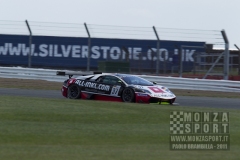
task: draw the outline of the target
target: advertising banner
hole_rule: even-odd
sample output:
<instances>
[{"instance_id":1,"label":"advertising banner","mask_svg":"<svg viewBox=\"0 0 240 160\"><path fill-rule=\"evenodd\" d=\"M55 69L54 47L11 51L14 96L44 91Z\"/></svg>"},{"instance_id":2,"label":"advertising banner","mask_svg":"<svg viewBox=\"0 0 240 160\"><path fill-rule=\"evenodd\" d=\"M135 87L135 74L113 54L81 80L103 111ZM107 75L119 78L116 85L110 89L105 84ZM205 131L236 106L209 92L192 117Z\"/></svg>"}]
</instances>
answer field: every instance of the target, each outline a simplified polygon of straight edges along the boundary
<instances>
[{"instance_id":1,"label":"advertising banner","mask_svg":"<svg viewBox=\"0 0 240 160\"><path fill-rule=\"evenodd\" d=\"M42 36L33 36L32 39L31 53L32 57L32 66L56 67L69 68L86 68L88 53L88 38ZM90 68L97 68L99 61L130 61L130 68L152 69L156 69L156 59L157 61L156 52L157 40L140 40L118 39L91 38L91 47ZM194 62L194 55L198 52L202 52L204 48L195 48L190 46L204 46L206 42L196 42L174 41L165 41L163 39L160 43L160 51L159 58L160 62L159 68L162 69L164 65L168 70L175 66L179 66L179 51L182 46L182 52L183 70L191 70ZM29 43L29 36L25 35L0 35L0 64L11 65L28 65Z\"/></svg>"}]
</instances>

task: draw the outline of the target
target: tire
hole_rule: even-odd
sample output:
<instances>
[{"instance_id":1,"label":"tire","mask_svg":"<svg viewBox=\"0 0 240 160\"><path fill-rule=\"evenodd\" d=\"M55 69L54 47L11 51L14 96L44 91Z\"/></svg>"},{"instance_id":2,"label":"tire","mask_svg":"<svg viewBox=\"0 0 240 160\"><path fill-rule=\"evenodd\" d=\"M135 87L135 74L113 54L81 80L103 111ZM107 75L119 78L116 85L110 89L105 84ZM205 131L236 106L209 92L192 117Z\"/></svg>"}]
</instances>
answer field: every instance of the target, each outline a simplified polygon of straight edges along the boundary
<instances>
[{"instance_id":1,"label":"tire","mask_svg":"<svg viewBox=\"0 0 240 160\"><path fill-rule=\"evenodd\" d=\"M79 86L77 84L73 84L69 86L68 89L68 98L73 99L79 99L81 95L81 91Z\"/></svg>"},{"instance_id":2,"label":"tire","mask_svg":"<svg viewBox=\"0 0 240 160\"><path fill-rule=\"evenodd\" d=\"M161 98L158 102L158 103L160 106L162 102Z\"/></svg>"},{"instance_id":3,"label":"tire","mask_svg":"<svg viewBox=\"0 0 240 160\"><path fill-rule=\"evenodd\" d=\"M122 93L122 98L123 102L134 102L135 100L135 94L133 90L134 89L129 88L125 88Z\"/></svg>"},{"instance_id":4,"label":"tire","mask_svg":"<svg viewBox=\"0 0 240 160\"><path fill-rule=\"evenodd\" d=\"M169 104L172 105L173 105L173 104L175 100L176 99L171 99L170 101L169 99Z\"/></svg>"}]
</instances>

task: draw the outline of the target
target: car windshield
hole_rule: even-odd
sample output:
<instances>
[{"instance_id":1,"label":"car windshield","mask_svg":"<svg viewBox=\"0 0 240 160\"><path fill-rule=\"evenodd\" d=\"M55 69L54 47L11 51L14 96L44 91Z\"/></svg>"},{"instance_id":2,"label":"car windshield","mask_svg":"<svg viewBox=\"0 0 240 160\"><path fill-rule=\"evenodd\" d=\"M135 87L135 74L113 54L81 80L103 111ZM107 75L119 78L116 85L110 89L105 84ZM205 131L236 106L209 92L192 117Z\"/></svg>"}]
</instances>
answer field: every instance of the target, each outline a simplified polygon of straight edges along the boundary
<instances>
[{"instance_id":1,"label":"car windshield","mask_svg":"<svg viewBox=\"0 0 240 160\"><path fill-rule=\"evenodd\" d=\"M153 83L149 81L139 77L135 76L125 76L127 77L122 77L123 80L128 84L138 85L147 86L153 86Z\"/></svg>"}]
</instances>

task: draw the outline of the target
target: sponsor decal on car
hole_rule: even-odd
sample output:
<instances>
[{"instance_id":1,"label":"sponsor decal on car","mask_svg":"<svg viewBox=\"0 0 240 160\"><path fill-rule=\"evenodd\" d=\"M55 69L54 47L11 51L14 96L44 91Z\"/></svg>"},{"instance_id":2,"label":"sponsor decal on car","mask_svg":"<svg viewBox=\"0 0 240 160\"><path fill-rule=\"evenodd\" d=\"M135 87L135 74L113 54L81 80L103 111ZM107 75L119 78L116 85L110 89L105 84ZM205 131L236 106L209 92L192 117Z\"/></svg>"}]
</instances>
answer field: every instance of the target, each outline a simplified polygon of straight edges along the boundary
<instances>
[{"instance_id":1,"label":"sponsor decal on car","mask_svg":"<svg viewBox=\"0 0 240 160\"><path fill-rule=\"evenodd\" d=\"M122 86L116 86L112 87L112 89L110 95L113 96L118 96L119 91L121 87Z\"/></svg>"},{"instance_id":2,"label":"sponsor decal on car","mask_svg":"<svg viewBox=\"0 0 240 160\"><path fill-rule=\"evenodd\" d=\"M161 93L165 92L157 87L153 86L152 87L148 87L149 89L155 93Z\"/></svg>"},{"instance_id":3,"label":"sponsor decal on car","mask_svg":"<svg viewBox=\"0 0 240 160\"><path fill-rule=\"evenodd\" d=\"M140 93L138 93L137 96L142 96L143 97L148 96L148 94Z\"/></svg>"},{"instance_id":4,"label":"sponsor decal on car","mask_svg":"<svg viewBox=\"0 0 240 160\"><path fill-rule=\"evenodd\" d=\"M155 94L152 96L157 97L162 97L160 98L165 97L167 98L168 97L174 97L174 95L172 94Z\"/></svg>"},{"instance_id":5,"label":"sponsor decal on car","mask_svg":"<svg viewBox=\"0 0 240 160\"><path fill-rule=\"evenodd\" d=\"M88 88L91 88L104 91L109 91L110 90L110 86L109 85L101 84L93 82L88 82L80 80L76 80L75 84L79 84L77 85Z\"/></svg>"}]
</instances>

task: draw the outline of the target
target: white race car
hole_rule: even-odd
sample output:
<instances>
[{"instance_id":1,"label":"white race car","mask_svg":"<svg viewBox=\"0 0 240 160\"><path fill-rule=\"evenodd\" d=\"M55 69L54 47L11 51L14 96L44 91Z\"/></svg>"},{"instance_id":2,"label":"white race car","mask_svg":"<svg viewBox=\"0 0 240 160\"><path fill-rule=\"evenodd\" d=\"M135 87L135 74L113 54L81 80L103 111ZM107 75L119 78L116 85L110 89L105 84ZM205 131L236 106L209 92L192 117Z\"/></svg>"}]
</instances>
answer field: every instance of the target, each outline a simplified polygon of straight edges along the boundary
<instances>
[{"instance_id":1,"label":"white race car","mask_svg":"<svg viewBox=\"0 0 240 160\"><path fill-rule=\"evenodd\" d=\"M125 102L148 103L157 103L161 104L161 102L167 102L172 105L177 97L167 88L163 86L159 85L137 76L124 74L102 74L98 72L97 74L88 75L84 76L80 76L73 78L74 73L68 74L64 72L58 72L57 75L69 75L69 79L65 80L63 84L62 91L62 95L68 98L75 99L80 99L78 98L87 99L99 100L118 101Z\"/></svg>"}]
</instances>

